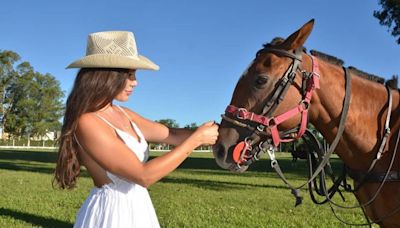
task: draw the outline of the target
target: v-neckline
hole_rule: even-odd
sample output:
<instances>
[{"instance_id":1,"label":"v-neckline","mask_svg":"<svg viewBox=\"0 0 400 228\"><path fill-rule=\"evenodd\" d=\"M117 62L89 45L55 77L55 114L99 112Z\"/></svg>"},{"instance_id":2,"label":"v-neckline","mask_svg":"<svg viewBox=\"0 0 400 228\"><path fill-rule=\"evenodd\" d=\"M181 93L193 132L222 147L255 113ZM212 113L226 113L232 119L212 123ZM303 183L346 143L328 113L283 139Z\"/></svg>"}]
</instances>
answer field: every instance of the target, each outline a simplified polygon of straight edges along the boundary
<instances>
[{"instance_id":1,"label":"v-neckline","mask_svg":"<svg viewBox=\"0 0 400 228\"><path fill-rule=\"evenodd\" d=\"M132 121L130 120L129 120L131 127L134 132L137 136L137 138L135 137L131 134L130 133L119 128L114 126L116 130L119 130L117 131L122 132L126 134L134 139L139 143L141 143L143 139L141 137L138 132L136 127L134 126Z\"/></svg>"}]
</instances>

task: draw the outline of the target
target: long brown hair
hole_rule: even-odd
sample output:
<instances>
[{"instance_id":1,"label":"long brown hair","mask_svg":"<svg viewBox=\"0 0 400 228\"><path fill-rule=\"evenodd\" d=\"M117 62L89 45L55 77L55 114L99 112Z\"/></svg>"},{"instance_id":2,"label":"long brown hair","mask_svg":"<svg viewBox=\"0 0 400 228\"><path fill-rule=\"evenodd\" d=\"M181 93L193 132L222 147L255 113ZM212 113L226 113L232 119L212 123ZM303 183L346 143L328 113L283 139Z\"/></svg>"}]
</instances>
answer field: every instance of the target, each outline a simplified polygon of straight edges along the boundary
<instances>
[{"instance_id":1,"label":"long brown hair","mask_svg":"<svg viewBox=\"0 0 400 228\"><path fill-rule=\"evenodd\" d=\"M70 189L75 187L77 179L80 173L80 165L78 157L78 153L81 149L76 141L74 137L79 117L85 113L94 112L101 109L111 102L117 94L123 90L129 73L129 69L103 68L83 68L78 73L73 86L72 90L67 99L65 114L59 143L58 157L53 182L63 189Z\"/></svg>"}]
</instances>

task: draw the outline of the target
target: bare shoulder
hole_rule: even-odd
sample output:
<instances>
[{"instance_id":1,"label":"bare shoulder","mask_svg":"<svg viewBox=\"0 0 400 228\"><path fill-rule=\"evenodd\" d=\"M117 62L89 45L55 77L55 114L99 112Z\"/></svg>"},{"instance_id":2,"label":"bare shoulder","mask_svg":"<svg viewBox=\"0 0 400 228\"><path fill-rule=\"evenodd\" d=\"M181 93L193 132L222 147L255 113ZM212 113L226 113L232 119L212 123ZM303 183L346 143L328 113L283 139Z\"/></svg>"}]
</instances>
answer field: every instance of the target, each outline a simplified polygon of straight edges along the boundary
<instances>
[{"instance_id":1,"label":"bare shoulder","mask_svg":"<svg viewBox=\"0 0 400 228\"><path fill-rule=\"evenodd\" d=\"M94 137L100 137L103 135L109 135L107 136L114 134L111 128L103 121L93 113L86 113L79 117L77 124L77 132L79 136L85 139L86 139Z\"/></svg>"},{"instance_id":2,"label":"bare shoulder","mask_svg":"<svg viewBox=\"0 0 400 228\"><path fill-rule=\"evenodd\" d=\"M169 129L163 125L156 122L148 119L129 109L124 107L122 107L124 111L128 114L132 121L134 121L138 126L142 132L145 137L147 141L154 142L162 142L167 138L169 133Z\"/></svg>"},{"instance_id":3,"label":"bare shoulder","mask_svg":"<svg viewBox=\"0 0 400 228\"><path fill-rule=\"evenodd\" d=\"M145 124L145 123L150 121L134 111L128 108L121 106L121 107L135 123L139 125Z\"/></svg>"},{"instance_id":4,"label":"bare shoulder","mask_svg":"<svg viewBox=\"0 0 400 228\"><path fill-rule=\"evenodd\" d=\"M100 121L102 121L93 113L86 113L79 117L77 124L77 129L80 131L86 132L99 127L102 125Z\"/></svg>"}]
</instances>

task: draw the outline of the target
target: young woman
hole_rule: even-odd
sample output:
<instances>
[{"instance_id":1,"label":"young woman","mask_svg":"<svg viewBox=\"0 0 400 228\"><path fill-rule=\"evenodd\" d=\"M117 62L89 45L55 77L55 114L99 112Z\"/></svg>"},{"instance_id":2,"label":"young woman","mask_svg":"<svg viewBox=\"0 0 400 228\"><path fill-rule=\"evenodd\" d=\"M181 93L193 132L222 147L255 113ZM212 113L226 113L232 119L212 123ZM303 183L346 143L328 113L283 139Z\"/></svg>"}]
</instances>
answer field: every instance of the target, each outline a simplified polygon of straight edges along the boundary
<instances>
[{"instance_id":1,"label":"young woman","mask_svg":"<svg viewBox=\"0 0 400 228\"><path fill-rule=\"evenodd\" d=\"M81 164L85 167L93 180L94 186L78 213L74 227L159 227L159 225L147 188L177 168L190 154L192 150L201 145L213 145L218 137L218 126L212 122L203 123L195 132L185 129L171 129L161 124L149 120L126 108L114 105L112 100L127 101L137 84L135 74L137 69L158 70L158 66L145 57L138 55L134 35L130 32L115 31L90 34L88 40L87 55L83 58L72 63L68 68L81 68L77 76L72 90L67 100L55 175L55 180L61 188L70 188L75 187ZM149 153L147 141L171 144L177 146L168 153L148 161Z\"/></svg>"}]
</instances>

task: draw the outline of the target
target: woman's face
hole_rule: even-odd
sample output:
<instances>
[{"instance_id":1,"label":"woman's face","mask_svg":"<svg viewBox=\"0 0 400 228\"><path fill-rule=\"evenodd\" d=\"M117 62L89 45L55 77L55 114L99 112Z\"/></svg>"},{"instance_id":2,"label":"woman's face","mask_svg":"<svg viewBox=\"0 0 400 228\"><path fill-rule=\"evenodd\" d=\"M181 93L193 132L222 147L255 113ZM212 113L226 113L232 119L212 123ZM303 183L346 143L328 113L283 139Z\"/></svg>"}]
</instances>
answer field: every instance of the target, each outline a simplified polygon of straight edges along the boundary
<instances>
[{"instance_id":1,"label":"woman's face","mask_svg":"<svg viewBox=\"0 0 400 228\"><path fill-rule=\"evenodd\" d=\"M136 70L130 70L127 76L124 89L115 97L115 100L122 102L127 101L129 97L132 93L133 92L133 88L137 86L136 75L135 76Z\"/></svg>"}]
</instances>

